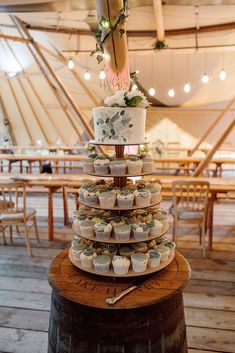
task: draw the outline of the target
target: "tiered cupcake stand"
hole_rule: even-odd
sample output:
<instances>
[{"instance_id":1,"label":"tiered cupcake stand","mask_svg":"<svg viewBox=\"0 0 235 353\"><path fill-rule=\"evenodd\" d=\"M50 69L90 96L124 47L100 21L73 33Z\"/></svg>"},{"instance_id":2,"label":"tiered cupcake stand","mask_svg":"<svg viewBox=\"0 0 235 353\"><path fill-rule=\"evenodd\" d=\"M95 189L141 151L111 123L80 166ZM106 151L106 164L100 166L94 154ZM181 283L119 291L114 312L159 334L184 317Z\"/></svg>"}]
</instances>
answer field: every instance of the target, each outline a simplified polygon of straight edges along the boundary
<instances>
[{"instance_id":1,"label":"tiered cupcake stand","mask_svg":"<svg viewBox=\"0 0 235 353\"><path fill-rule=\"evenodd\" d=\"M77 267L82 270L93 274L101 276L116 277L132 277L144 275L160 271L170 264L174 258L174 253L168 257L167 261L162 261L158 267L154 268L147 267L146 271L142 272L135 272L130 268L127 274L123 275L119 275L115 273L112 269L105 273L97 273L94 268L89 269L82 267L81 262L73 259L72 247L69 251L69 258L72 263ZM112 235L109 240L103 241L97 240L95 236L91 237L87 237L83 236L79 233L73 230L76 235L82 238L93 241L103 243L115 244L117 247L121 246L130 245L135 243L142 242L142 240L138 241L132 237L127 241L121 242L116 240ZM95 174L88 174L90 175L109 178L113 177L114 182L114 186L122 188L126 186L128 177L135 177L138 175L132 175L128 174L122 175L116 176L118 175L113 176L112 174L104 175L99 175ZM132 206L127 209L117 207L116 205L113 209L101 207L100 205L92 206L92 208L112 211L119 212L121 216L126 211L130 211L138 209L146 209L157 205L163 200L161 199L156 203L152 203L147 207ZM124 158L124 149L127 144L123 145L114 145L116 158ZM161 233L158 237L154 236L149 236L148 241L158 238L162 236L167 233L169 226L164 227ZM151 173L141 173L137 176L151 175L154 171ZM89 143L97 145L101 145L101 144L93 140ZM80 201L80 204L89 207L91 207L83 202ZM136 143L136 145L145 144L148 142L144 142L142 143ZM104 144L102 145L106 145L110 146L110 144ZM134 146L133 142L131 145Z\"/></svg>"}]
</instances>

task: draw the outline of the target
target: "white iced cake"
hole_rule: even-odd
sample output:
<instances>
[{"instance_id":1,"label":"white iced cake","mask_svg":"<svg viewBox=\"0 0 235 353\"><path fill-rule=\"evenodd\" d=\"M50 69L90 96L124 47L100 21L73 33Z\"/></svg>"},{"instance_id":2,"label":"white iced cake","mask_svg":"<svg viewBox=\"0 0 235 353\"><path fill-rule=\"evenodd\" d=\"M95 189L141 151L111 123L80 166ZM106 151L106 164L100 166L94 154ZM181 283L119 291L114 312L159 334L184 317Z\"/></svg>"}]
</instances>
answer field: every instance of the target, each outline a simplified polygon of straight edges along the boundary
<instances>
[{"instance_id":1,"label":"white iced cake","mask_svg":"<svg viewBox=\"0 0 235 353\"><path fill-rule=\"evenodd\" d=\"M92 109L95 135L95 141L99 143L110 144L136 144L145 142L145 132L146 112L146 108L130 107L100 107Z\"/></svg>"}]
</instances>

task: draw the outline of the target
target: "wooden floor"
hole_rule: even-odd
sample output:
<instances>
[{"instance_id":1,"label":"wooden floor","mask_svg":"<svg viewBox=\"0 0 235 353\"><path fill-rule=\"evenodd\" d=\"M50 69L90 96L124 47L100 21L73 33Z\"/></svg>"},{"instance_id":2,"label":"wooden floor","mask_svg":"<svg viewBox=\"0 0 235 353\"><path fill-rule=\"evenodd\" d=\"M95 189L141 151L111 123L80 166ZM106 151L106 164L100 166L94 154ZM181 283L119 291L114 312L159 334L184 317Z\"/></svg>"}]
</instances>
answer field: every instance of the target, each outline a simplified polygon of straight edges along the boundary
<instances>
[{"instance_id":1,"label":"wooden floor","mask_svg":"<svg viewBox=\"0 0 235 353\"><path fill-rule=\"evenodd\" d=\"M62 216L62 201L59 195L55 195L56 240L50 244L47 240L47 196L35 196L29 199L29 205L37 208L41 242L37 245L35 240L32 240L34 258L28 257L22 236L16 236L14 245L2 246L2 238L0 241L0 353L47 353L47 334L50 304L50 288L47 282L47 269L51 261L60 250L68 245L73 236L70 226L64 228ZM235 352L235 203L229 202L224 202L216 205L215 212L214 251L207 254L207 259L202 259L202 252L198 245L196 231L190 227L183 229L183 234L179 241L178 248L187 258L192 268L192 277L184 293L184 297L189 353ZM70 217L74 208L74 202L70 198ZM163 206L169 206L169 202L164 201Z\"/></svg>"}]
</instances>

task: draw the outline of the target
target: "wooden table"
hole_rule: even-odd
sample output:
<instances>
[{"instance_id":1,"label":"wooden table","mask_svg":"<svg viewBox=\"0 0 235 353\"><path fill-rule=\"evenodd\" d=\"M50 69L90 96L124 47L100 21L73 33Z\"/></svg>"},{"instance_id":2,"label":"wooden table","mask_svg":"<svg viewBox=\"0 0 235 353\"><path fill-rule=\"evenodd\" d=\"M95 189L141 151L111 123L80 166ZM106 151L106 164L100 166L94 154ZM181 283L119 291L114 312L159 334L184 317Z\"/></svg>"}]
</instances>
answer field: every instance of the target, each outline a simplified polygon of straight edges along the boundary
<instances>
[{"instance_id":1,"label":"wooden table","mask_svg":"<svg viewBox=\"0 0 235 353\"><path fill-rule=\"evenodd\" d=\"M122 279L91 275L76 268L68 258L68 249L64 249L52 262L49 273L49 282L52 288L50 321L49 328L48 353L96 353L100 352L105 353L123 352L128 353L186 353L187 349L182 292L190 277L190 268L184 257L177 252L175 258L167 268L154 276L147 282L112 306L106 304L106 298L111 296L133 284L133 278Z\"/></svg>"}]
</instances>

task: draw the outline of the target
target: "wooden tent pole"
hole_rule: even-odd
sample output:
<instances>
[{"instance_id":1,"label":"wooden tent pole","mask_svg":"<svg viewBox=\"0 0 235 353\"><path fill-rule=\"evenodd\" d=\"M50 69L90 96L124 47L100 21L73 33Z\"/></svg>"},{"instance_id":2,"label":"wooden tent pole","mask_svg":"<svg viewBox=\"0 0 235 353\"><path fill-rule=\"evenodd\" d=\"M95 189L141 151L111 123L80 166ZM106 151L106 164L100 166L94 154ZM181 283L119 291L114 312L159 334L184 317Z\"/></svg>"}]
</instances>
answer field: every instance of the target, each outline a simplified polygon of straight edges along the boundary
<instances>
[{"instance_id":1,"label":"wooden tent pole","mask_svg":"<svg viewBox=\"0 0 235 353\"><path fill-rule=\"evenodd\" d=\"M10 117L8 114L4 101L1 94L0 95L0 104L2 107L3 113L4 115L8 120L9 121L11 130L10 129L10 134L14 145L17 145L17 141L15 135L11 124Z\"/></svg>"},{"instance_id":2,"label":"wooden tent pole","mask_svg":"<svg viewBox=\"0 0 235 353\"><path fill-rule=\"evenodd\" d=\"M220 121L229 110L232 105L233 105L235 101L235 97L231 100L230 100L226 107L223 109L217 118L209 127L205 133L204 133L195 146L188 154L190 156L192 156L194 152L198 149L201 144L207 137L214 128Z\"/></svg>"},{"instance_id":3,"label":"wooden tent pole","mask_svg":"<svg viewBox=\"0 0 235 353\"><path fill-rule=\"evenodd\" d=\"M24 116L22 109L21 109L19 101L15 93L11 82L10 79L6 81L8 82L8 83L12 94L16 104L22 120L24 126L30 139L30 142L33 142L33 137L28 127L25 119Z\"/></svg>"},{"instance_id":4,"label":"wooden tent pole","mask_svg":"<svg viewBox=\"0 0 235 353\"><path fill-rule=\"evenodd\" d=\"M235 125L235 119L233 119L227 128L210 151L205 158L198 166L195 170L193 174L193 176L199 176L209 163L215 153L219 148L222 144L226 138L230 133L234 127Z\"/></svg>"},{"instance_id":5,"label":"wooden tent pole","mask_svg":"<svg viewBox=\"0 0 235 353\"><path fill-rule=\"evenodd\" d=\"M83 114L75 103L71 95L59 77L41 51L37 44L33 39L26 28L25 28L20 20L16 17L15 16L16 22L17 22L27 38L31 40L30 44L35 50L42 61L56 82L67 99L71 108L75 113L81 121L87 133L90 138L94 139L94 132L90 126L87 122ZM77 121L71 120L73 127L78 134L79 135L80 134Z\"/></svg>"},{"instance_id":6,"label":"wooden tent pole","mask_svg":"<svg viewBox=\"0 0 235 353\"><path fill-rule=\"evenodd\" d=\"M164 21L162 4L162 0L153 0L153 6L155 19L156 27L157 40L163 42L164 42L165 38Z\"/></svg>"}]
</instances>

